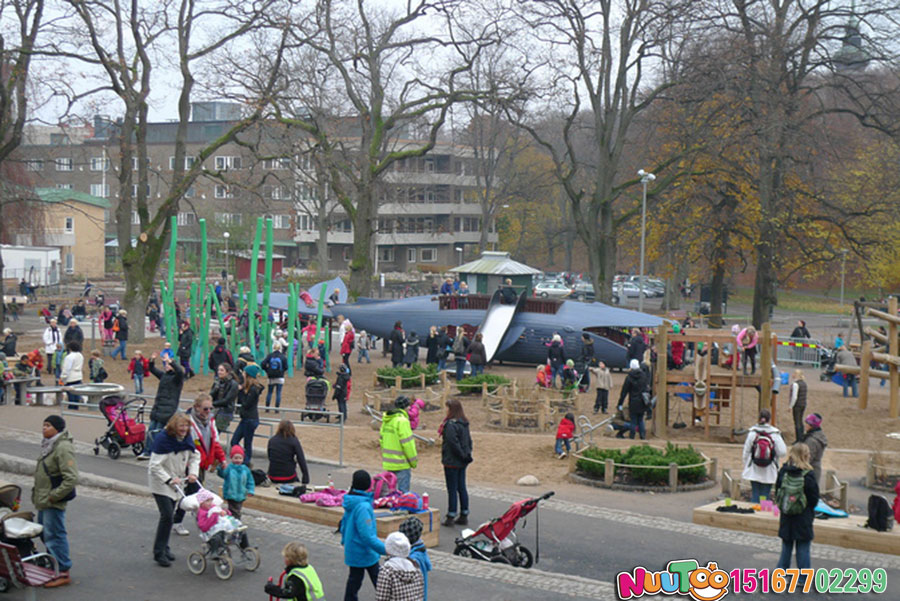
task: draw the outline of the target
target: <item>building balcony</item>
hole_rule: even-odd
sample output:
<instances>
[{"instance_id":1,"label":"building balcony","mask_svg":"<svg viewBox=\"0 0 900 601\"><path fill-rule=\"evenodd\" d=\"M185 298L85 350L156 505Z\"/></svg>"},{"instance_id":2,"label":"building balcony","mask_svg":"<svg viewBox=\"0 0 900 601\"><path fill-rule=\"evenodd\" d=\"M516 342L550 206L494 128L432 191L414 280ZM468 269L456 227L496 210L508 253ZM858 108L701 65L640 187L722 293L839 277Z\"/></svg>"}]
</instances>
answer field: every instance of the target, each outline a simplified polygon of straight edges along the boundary
<instances>
[{"instance_id":1,"label":"building balcony","mask_svg":"<svg viewBox=\"0 0 900 601\"><path fill-rule=\"evenodd\" d=\"M419 216L448 215L457 216L461 215L472 216L481 216L481 206L477 203L448 202L407 202L403 203L393 202L381 204L378 211L380 217L401 216Z\"/></svg>"},{"instance_id":2,"label":"building balcony","mask_svg":"<svg viewBox=\"0 0 900 601\"><path fill-rule=\"evenodd\" d=\"M68 230L61 228L49 228L37 233L21 233L16 235L16 243L19 245L32 246L67 247L74 247L76 244L76 237L74 231Z\"/></svg>"},{"instance_id":3,"label":"building balcony","mask_svg":"<svg viewBox=\"0 0 900 601\"><path fill-rule=\"evenodd\" d=\"M454 173L420 172L392 171L385 174L384 179L385 183L397 185L400 184L421 186L442 185L472 188L477 186L477 178L473 175L462 175Z\"/></svg>"},{"instance_id":4,"label":"building balcony","mask_svg":"<svg viewBox=\"0 0 900 601\"><path fill-rule=\"evenodd\" d=\"M443 245L480 243L480 232L457 232L423 233L382 233L376 234L376 245ZM353 232L328 232L328 244L353 244ZM317 231L301 230L296 232L295 241L299 243L309 243L316 242L319 236ZM488 233L488 242L498 242L498 233Z\"/></svg>"}]
</instances>

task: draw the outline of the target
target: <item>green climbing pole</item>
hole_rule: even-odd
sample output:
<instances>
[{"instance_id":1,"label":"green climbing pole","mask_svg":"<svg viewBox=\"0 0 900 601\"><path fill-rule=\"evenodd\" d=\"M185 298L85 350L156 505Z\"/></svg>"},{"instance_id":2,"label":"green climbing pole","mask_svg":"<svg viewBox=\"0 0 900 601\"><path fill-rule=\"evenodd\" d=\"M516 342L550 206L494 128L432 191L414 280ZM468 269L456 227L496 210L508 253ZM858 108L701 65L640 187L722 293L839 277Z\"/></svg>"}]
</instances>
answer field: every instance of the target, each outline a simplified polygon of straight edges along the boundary
<instances>
[{"instance_id":1,"label":"green climbing pole","mask_svg":"<svg viewBox=\"0 0 900 601\"><path fill-rule=\"evenodd\" d=\"M261 359L255 333L257 305L257 287L258 261L263 225L263 217L258 217L257 222L253 245L251 252L250 279L250 295L248 301L249 306L248 313L248 344L257 360Z\"/></svg>"},{"instance_id":2,"label":"green climbing pole","mask_svg":"<svg viewBox=\"0 0 900 601\"><path fill-rule=\"evenodd\" d=\"M261 313L261 326L262 338L260 346L261 351L261 355L266 356L271 350L271 332L273 324L269 319L270 303L270 294L272 282L273 246L273 222L272 218L265 219L266 231L265 264L265 274L263 294L263 309Z\"/></svg>"},{"instance_id":3,"label":"green climbing pole","mask_svg":"<svg viewBox=\"0 0 900 601\"><path fill-rule=\"evenodd\" d=\"M288 347L287 351L288 367L288 377L294 377L294 339L296 327L296 322L298 299L298 294L299 284L289 283L288 312L288 329L287 333Z\"/></svg>"}]
</instances>

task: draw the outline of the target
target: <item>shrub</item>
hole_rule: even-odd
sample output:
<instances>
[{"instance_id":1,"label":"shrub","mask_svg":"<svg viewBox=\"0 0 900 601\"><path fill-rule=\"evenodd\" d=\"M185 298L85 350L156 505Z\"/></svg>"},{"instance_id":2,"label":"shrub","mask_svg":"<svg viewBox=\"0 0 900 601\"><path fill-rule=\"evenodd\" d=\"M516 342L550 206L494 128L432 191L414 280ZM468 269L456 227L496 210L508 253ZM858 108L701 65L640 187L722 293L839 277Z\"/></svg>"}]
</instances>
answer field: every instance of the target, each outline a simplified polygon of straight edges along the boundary
<instances>
[{"instance_id":1,"label":"shrub","mask_svg":"<svg viewBox=\"0 0 900 601\"><path fill-rule=\"evenodd\" d=\"M465 378L457 383L458 390L462 394L472 394L481 392L483 383L487 383L487 391L493 393L501 386L510 384L510 380L504 376L492 374L482 374L478 376Z\"/></svg>"},{"instance_id":2,"label":"shrub","mask_svg":"<svg viewBox=\"0 0 900 601\"><path fill-rule=\"evenodd\" d=\"M618 449L601 449L594 447L589 447L584 450L582 454L585 457L603 462L607 459L611 459L616 463L622 463L622 452ZM597 463L583 459L578 459L576 463L576 469L584 473L589 476L597 478L603 478L605 474L605 463Z\"/></svg>"},{"instance_id":3,"label":"shrub","mask_svg":"<svg viewBox=\"0 0 900 601\"><path fill-rule=\"evenodd\" d=\"M420 378L421 374L425 373L425 385L431 385L439 382L439 376L436 364L430 364L424 367L419 364L415 364L410 368L403 368L383 367L376 370L378 381L387 386L393 386L398 375L402 378L401 384L401 388L416 388L420 386Z\"/></svg>"}]
</instances>

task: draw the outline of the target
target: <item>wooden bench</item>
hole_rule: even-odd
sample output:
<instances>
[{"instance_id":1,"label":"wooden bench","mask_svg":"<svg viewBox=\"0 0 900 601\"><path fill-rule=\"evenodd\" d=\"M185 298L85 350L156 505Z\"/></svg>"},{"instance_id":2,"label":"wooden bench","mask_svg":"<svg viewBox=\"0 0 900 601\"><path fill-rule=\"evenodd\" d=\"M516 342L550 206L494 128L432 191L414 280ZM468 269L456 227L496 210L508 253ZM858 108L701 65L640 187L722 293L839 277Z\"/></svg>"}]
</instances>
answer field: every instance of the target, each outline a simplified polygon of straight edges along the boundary
<instances>
[{"instance_id":1,"label":"wooden bench","mask_svg":"<svg viewBox=\"0 0 900 601\"><path fill-rule=\"evenodd\" d=\"M256 487L255 495L246 499L243 507L303 520L336 528L344 514L343 507L321 507L311 503L302 503L298 498L278 494L276 486L270 487ZM439 543L440 521L440 511L433 507L426 511L416 514L399 511L395 512L387 509L375 509L377 534L381 539L398 530L399 525L411 515L417 517L423 524L422 539L426 547L436 547Z\"/></svg>"},{"instance_id":2,"label":"wooden bench","mask_svg":"<svg viewBox=\"0 0 900 601\"><path fill-rule=\"evenodd\" d=\"M40 382L40 378L35 376L30 376L25 378L14 378L3 382L5 390L4 399L8 404L14 404L16 391L15 390L15 384L25 384L25 388L36 382Z\"/></svg>"},{"instance_id":3,"label":"wooden bench","mask_svg":"<svg viewBox=\"0 0 900 601\"><path fill-rule=\"evenodd\" d=\"M29 600L37 599L35 589L40 587L59 576L58 566L55 558L47 553L40 553L26 557L21 557L18 550L15 546L0 542L0 592L6 592L11 585L26 590L25 597ZM53 569L44 568L36 564L36 560L48 558L53 565Z\"/></svg>"}]
</instances>

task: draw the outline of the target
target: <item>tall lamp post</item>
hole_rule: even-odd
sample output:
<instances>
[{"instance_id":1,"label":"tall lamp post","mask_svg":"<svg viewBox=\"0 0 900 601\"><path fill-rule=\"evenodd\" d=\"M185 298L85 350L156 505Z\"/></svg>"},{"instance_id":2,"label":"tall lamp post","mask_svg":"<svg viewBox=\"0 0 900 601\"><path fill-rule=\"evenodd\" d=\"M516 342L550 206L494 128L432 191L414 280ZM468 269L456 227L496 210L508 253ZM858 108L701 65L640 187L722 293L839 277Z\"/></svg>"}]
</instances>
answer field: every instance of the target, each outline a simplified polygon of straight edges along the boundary
<instances>
[{"instance_id":1,"label":"tall lamp post","mask_svg":"<svg viewBox=\"0 0 900 601\"><path fill-rule=\"evenodd\" d=\"M459 260L458 265L462 265L463 255L464 250L463 247L456 247L453 249L459 253Z\"/></svg>"},{"instance_id":2,"label":"tall lamp post","mask_svg":"<svg viewBox=\"0 0 900 601\"><path fill-rule=\"evenodd\" d=\"M641 226L640 251L639 295L638 308L639 313L643 311L644 290L645 248L646 214L647 190L648 184L657 178L654 174L641 169L637 172L641 178L641 182L643 190L642 199Z\"/></svg>"},{"instance_id":3,"label":"tall lamp post","mask_svg":"<svg viewBox=\"0 0 900 601\"><path fill-rule=\"evenodd\" d=\"M230 235L229 231L224 231L223 235L225 242L225 266L226 276L230 271L229 257L228 250L228 246Z\"/></svg>"},{"instance_id":4,"label":"tall lamp post","mask_svg":"<svg viewBox=\"0 0 900 601\"><path fill-rule=\"evenodd\" d=\"M845 282L845 269L846 257L849 251L848 249L844 248L840 250L842 258L841 271L840 305L842 315L843 313L844 304Z\"/></svg>"}]
</instances>

